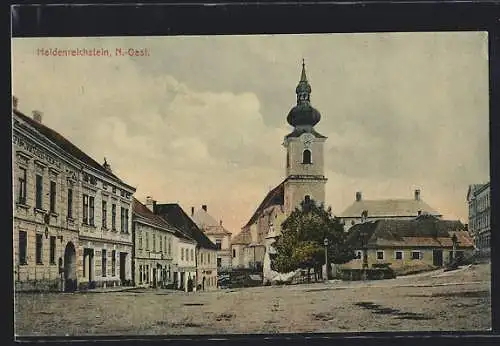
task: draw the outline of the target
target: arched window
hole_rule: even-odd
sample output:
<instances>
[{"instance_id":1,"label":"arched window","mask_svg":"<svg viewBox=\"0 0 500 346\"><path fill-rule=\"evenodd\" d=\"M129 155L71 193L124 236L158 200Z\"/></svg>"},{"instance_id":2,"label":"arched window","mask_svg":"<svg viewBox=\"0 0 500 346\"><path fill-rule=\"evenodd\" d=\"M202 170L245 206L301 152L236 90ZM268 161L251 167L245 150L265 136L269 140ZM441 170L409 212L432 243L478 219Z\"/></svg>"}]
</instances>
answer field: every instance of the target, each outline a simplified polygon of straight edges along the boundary
<instances>
[{"instance_id":1,"label":"arched window","mask_svg":"<svg viewBox=\"0 0 500 346\"><path fill-rule=\"evenodd\" d=\"M311 164L311 151L308 149L307 149L303 151L303 164Z\"/></svg>"}]
</instances>

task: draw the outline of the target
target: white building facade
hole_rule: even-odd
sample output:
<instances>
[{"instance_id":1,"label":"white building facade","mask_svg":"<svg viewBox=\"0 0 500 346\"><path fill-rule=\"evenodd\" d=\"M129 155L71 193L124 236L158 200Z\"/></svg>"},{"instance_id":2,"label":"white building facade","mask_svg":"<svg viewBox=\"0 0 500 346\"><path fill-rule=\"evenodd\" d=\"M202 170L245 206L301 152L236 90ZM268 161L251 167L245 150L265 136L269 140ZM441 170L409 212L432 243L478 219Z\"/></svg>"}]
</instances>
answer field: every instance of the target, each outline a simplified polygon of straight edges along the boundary
<instances>
[{"instance_id":1,"label":"white building facade","mask_svg":"<svg viewBox=\"0 0 500 346\"><path fill-rule=\"evenodd\" d=\"M14 279L17 290L71 290L104 286L129 284L131 280L131 256L132 252L131 223L131 200L135 189L122 181L112 173L108 164L99 164L55 131L42 124L42 113L34 112L32 118L18 111L17 99L13 106L13 157L14 223L13 227Z\"/></svg>"},{"instance_id":2,"label":"white building facade","mask_svg":"<svg viewBox=\"0 0 500 346\"><path fill-rule=\"evenodd\" d=\"M489 255L491 247L490 238L491 240L491 230L490 217L491 219L490 203L491 199L490 194L490 182L483 184L478 184L470 185L467 194L467 200L469 209L468 218L468 228L469 232L473 238L476 249L478 251L482 254Z\"/></svg>"}]
</instances>

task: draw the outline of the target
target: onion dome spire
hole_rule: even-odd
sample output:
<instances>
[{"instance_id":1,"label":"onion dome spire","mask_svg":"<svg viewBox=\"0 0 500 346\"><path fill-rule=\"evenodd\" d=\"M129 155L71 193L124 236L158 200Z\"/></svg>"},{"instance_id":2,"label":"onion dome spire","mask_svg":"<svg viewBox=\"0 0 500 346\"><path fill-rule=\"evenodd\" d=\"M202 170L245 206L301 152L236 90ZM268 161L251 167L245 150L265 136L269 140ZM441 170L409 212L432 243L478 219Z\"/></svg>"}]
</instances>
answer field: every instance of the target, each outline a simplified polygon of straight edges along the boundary
<instances>
[{"instance_id":1,"label":"onion dome spire","mask_svg":"<svg viewBox=\"0 0 500 346\"><path fill-rule=\"evenodd\" d=\"M307 78L304 58L302 61L302 68L300 80L296 88L297 101L297 105L292 109L288 115L287 120L290 125L297 127L311 128L319 122L321 118L320 113L310 105L310 95L312 90Z\"/></svg>"}]
</instances>

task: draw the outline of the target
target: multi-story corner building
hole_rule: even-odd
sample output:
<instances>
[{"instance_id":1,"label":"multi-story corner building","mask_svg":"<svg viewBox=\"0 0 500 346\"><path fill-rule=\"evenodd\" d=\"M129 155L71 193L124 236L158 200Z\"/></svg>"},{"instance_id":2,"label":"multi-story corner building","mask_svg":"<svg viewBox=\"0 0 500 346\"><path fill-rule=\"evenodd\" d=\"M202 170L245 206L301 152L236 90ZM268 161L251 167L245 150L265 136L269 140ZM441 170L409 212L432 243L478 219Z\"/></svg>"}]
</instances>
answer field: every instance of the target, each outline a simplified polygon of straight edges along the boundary
<instances>
[{"instance_id":1,"label":"multi-story corner building","mask_svg":"<svg viewBox=\"0 0 500 346\"><path fill-rule=\"evenodd\" d=\"M490 184L488 181L487 183L470 185L467 194L467 200L469 208L468 223L468 230L474 240L475 246L480 253L488 255L490 252L490 240L491 232L490 219L491 215L490 206Z\"/></svg>"},{"instance_id":2,"label":"multi-story corner building","mask_svg":"<svg viewBox=\"0 0 500 346\"><path fill-rule=\"evenodd\" d=\"M131 205L134 188L125 183L112 173L110 166L105 162L101 165L57 132L42 123L42 112L33 112L32 118L17 110L17 99L14 99L12 116L13 120L13 153L14 223L13 227L14 269L16 290L35 289L72 290L79 288L127 284L131 279L132 248L131 225Z\"/></svg>"},{"instance_id":3,"label":"multi-story corner building","mask_svg":"<svg viewBox=\"0 0 500 346\"><path fill-rule=\"evenodd\" d=\"M196 254L197 256L197 244L195 240L179 232L174 239L174 259L175 263L173 281L174 279L174 287L187 292L190 291L196 291L197 287L196 283L197 277Z\"/></svg>"},{"instance_id":4,"label":"multi-story corner building","mask_svg":"<svg viewBox=\"0 0 500 346\"><path fill-rule=\"evenodd\" d=\"M201 209L195 212L194 207L191 208L191 216L197 225L216 246L217 250L217 267L219 271L225 271L230 270L232 266L231 247L231 233L223 226L222 219L218 222L207 212L207 205L202 205Z\"/></svg>"},{"instance_id":5,"label":"multi-story corner building","mask_svg":"<svg viewBox=\"0 0 500 346\"><path fill-rule=\"evenodd\" d=\"M133 280L135 285L152 287L165 286L174 282L174 269L175 235L177 231L162 218L154 214L152 207L154 203L149 196L145 205L134 198L133 203L133 224L132 229L134 245L133 260Z\"/></svg>"},{"instance_id":6,"label":"multi-story corner building","mask_svg":"<svg viewBox=\"0 0 500 346\"><path fill-rule=\"evenodd\" d=\"M196 272L195 283L198 290L211 290L217 288L217 247L198 227L194 221L190 218L178 204L155 204L154 210L156 214L164 218L167 222L175 227L186 236L196 241L196 248L194 253L196 264ZM191 250L189 250L189 258L191 258ZM183 255L181 249L181 260Z\"/></svg>"}]
</instances>

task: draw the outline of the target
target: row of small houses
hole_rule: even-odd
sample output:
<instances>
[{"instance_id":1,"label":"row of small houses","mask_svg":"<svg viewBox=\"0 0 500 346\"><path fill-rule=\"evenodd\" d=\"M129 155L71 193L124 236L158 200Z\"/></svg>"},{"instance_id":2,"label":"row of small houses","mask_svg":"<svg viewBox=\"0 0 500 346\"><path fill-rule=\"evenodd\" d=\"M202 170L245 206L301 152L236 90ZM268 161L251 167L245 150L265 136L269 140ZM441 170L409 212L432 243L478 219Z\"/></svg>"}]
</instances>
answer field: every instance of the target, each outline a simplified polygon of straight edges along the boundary
<instances>
[{"instance_id":1,"label":"row of small houses","mask_svg":"<svg viewBox=\"0 0 500 346\"><path fill-rule=\"evenodd\" d=\"M17 290L72 290L125 285L152 286L164 286L185 290L209 290L217 288L217 247L203 232L178 204L158 204L150 199L144 204L134 197L136 189L123 181L114 174L106 160L101 165L57 132L42 123L42 114L34 111L31 117L24 114L17 109L17 99L13 99L13 150L12 154L13 190L13 225L14 279Z\"/></svg>"}]
</instances>

